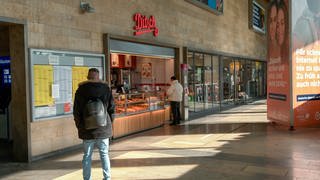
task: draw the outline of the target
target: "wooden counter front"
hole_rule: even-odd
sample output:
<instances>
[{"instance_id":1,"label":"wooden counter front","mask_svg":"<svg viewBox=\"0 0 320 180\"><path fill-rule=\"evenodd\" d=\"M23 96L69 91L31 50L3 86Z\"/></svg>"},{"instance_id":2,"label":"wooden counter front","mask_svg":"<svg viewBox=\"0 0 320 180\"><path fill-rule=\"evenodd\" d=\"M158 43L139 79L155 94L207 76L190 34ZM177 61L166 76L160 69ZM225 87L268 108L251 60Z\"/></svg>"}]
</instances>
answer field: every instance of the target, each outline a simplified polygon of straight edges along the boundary
<instances>
[{"instance_id":1,"label":"wooden counter front","mask_svg":"<svg viewBox=\"0 0 320 180\"><path fill-rule=\"evenodd\" d=\"M146 112L139 114L132 115L121 117L116 117L113 123L113 137L116 138L124 136L138 132L153 128L158 127L164 124L166 117L167 108L165 109L158 110Z\"/></svg>"}]
</instances>

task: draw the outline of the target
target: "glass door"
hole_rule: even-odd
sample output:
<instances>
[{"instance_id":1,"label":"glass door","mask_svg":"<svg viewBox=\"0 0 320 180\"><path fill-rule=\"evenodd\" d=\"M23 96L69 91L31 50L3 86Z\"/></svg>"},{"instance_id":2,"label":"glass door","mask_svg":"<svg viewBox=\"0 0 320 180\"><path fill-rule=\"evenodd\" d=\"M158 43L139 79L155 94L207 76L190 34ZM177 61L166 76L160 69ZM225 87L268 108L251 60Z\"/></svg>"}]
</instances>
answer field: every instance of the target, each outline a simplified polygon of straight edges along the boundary
<instances>
[{"instance_id":1,"label":"glass door","mask_svg":"<svg viewBox=\"0 0 320 180\"><path fill-rule=\"evenodd\" d=\"M265 63L263 62L255 61L256 73L255 79L257 86L256 84L257 92L257 98L261 98L264 97L266 92L265 91L265 86L266 82L265 82L266 77L265 72Z\"/></svg>"},{"instance_id":2,"label":"glass door","mask_svg":"<svg viewBox=\"0 0 320 180\"><path fill-rule=\"evenodd\" d=\"M245 81L246 83L245 68L245 60L235 60L234 65L235 63L235 103L238 104L243 104L246 102L247 96L245 91L246 89Z\"/></svg>"},{"instance_id":3,"label":"glass door","mask_svg":"<svg viewBox=\"0 0 320 180\"><path fill-rule=\"evenodd\" d=\"M219 111L220 109L220 97L219 78L220 78L219 75L219 56L212 56L212 89L213 93L212 97L213 105L213 109Z\"/></svg>"},{"instance_id":4,"label":"glass door","mask_svg":"<svg viewBox=\"0 0 320 180\"><path fill-rule=\"evenodd\" d=\"M204 109L205 88L204 85L204 58L203 54L198 53L194 53L194 69L195 67L194 76L194 81L195 99L195 112L203 111Z\"/></svg>"},{"instance_id":5,"label":"glass door","mask_svg":"<svg viewBox=\"0 0 320 180\"><path fill-rule=\"evenodd\" d=\"M213 92L212 75L212 60L211 55L204 54L204 68L203 66L204 72L204 85L203 83L204 91L204 109L207 110L213 110L214 95Z\"/></svg>"},{"instance_id":6,"label":"glass door","mask_svg":"<svg viewBox=\"0 0 320 180\"><path fill-rule=\"evenodd\" d=\"M256 74L255 63L253 61L249 61L249 59L246 64L246 72L248 79L247 78L246 91L248 96L247 101L250 102L255 98L257 93L256 89L255 72Z\"/></svg>"},{"instance_id":7,"label":"glass door","mask_svg":"<svg viewBox=\"0 0 320 180\"><path fill-rule=\"evenodd\" d=\"M233 59L227 57L223 59L222 64L223 62L222 69L223 67L222 78L222 87L223 85L222 95L223 99L221 104L222 108L234 105L235 95L235 79L234 75L235 71L235 63Z\"/></svg>"},{"instance_id":8,"label":"glass door","mask_svg":"<svg viewBox=\"0 0 320 180\"><path fill-rule=\"evenodd\" d=\"M188 100L189 110L190 112L194 112L195 110L195 96L194 79L195 79L194 74L195 70L194 63L194 53L192 52L188 52L188 92Z\"/></svg>"}]
</instances>

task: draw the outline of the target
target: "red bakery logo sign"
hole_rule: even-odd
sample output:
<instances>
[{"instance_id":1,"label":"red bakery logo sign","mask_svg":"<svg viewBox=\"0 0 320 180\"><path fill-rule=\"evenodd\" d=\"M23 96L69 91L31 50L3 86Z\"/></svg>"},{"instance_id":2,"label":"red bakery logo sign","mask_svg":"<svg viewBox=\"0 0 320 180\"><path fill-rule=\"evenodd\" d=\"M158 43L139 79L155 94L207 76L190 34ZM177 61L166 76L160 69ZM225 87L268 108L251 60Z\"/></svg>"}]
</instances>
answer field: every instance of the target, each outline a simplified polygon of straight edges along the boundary
<instances>
[{"instance_id":1,"label":"red bakery logo sign","mask_svg":"<svg viewBox=\"0 0 320 180\"><path fill-rule=\"evenodd\" d=\"M136 24L133 28L135 30L134 35L136 36L147 33L153 32L154 37L155 36L158 36L159 32L158 28L156 26L156 20L154 16L150 16L149 18L145 16L140 14L141 13L136 13L135 15L134 13L133 20L134 20Z\"/></svg>"}]
</instances>

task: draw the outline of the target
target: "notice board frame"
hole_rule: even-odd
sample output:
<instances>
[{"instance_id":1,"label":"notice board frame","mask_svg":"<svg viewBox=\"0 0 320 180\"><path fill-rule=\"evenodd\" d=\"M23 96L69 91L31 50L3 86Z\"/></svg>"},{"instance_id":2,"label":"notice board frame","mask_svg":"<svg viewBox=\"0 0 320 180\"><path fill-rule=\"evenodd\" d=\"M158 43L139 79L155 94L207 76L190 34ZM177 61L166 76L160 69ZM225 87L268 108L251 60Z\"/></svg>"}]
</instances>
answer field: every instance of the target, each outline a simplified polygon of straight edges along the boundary
<instances>
[{"instance_id":1,"label":"notice board frame","mask_svg":"<svg viewBox=\"0 0 320 180\"><path fill-rule=\"evenodd\" d=\"M30 95L31 99L30 103L31 111L31 118L32 122L60 118L65 117L72 116L73 102L73 93L72 95L72 99L65 103L56 103L49 105L42 105L36 106L35 103L35 67L40 67L42 66L54 70L59 69L62 67L66 68L64 72L71 75L71 91L75 91L72 88L74 78L72 77L73 67L87 69L94 67L99 69L100 73L100 79L104 80L106 79L105 58L105 54L70 51L45 49L29 48L29 55L30 63L29 67L30 77ZM43 116L39 115L40 110L44 115L47 111L48 114ZM54 84L52 85L51 93L51 97L53 94ZM56 75L52 73L53 83ZM65 112L65 109L69 109L69 112ZM72 72L68 72L69 68ZM46 73L46 71L41 71ZM54 73L54 71L51 72ZM58 87L59 90L59 84Z\"/></svg>"}]
</instances>

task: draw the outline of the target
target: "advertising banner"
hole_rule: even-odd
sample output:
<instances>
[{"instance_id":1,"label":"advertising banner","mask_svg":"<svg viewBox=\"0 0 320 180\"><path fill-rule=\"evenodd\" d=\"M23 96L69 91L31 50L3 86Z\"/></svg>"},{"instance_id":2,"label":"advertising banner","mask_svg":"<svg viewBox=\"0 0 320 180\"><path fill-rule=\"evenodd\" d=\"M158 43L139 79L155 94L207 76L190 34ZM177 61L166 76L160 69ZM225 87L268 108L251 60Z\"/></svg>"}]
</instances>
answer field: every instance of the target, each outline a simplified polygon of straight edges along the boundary
<instances>
[{"instance_id":1,"label":"advertising banner","mask_svg":"<svg viewBox=\"0 0 320 180\"><path fill-rule=\"evenodd\" d=\"M300 0L298 1L291 1L292 9L292 78L293 100L293 114L295 126L308 126L318 124L320 124L320 46L319 42L320 32L320 0Z\"/></svg>"},{"instance_id":2,"label":"advertising banner","mask_svg":"<svg viewBox=\"0 0 320 180\"><path fill-rule=\"evenodd\" d=\"M268 43L267 72L268 70L267 79L267 85L268 97L267 106L268 104L267 113L268 119L287 125L292 125L290 118L290 102L291 98L290 93L290 67L291 63L289 61L289 31L288 8L288 0L272 0L269 7L268 12Z\"/></svg>"}]
</instances>

